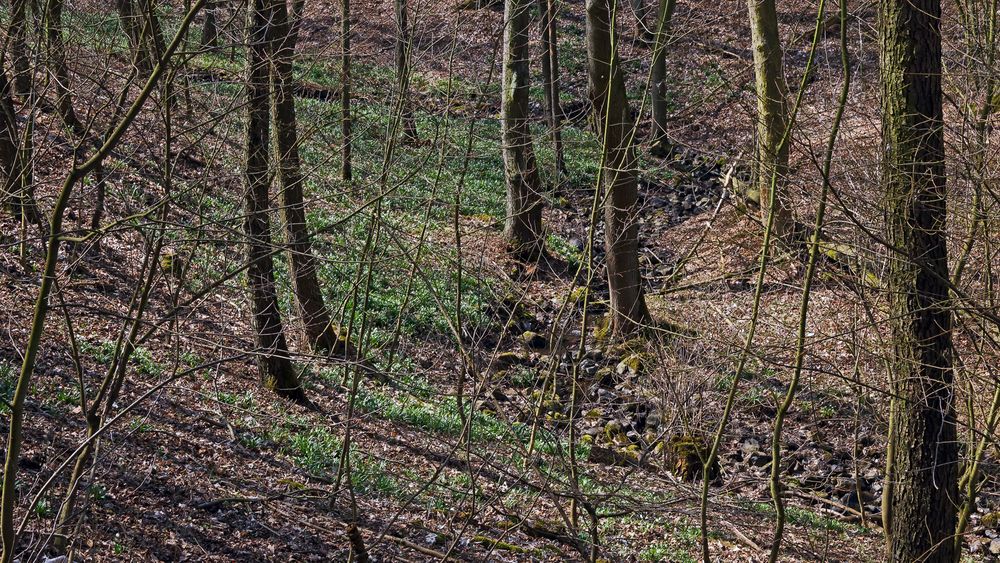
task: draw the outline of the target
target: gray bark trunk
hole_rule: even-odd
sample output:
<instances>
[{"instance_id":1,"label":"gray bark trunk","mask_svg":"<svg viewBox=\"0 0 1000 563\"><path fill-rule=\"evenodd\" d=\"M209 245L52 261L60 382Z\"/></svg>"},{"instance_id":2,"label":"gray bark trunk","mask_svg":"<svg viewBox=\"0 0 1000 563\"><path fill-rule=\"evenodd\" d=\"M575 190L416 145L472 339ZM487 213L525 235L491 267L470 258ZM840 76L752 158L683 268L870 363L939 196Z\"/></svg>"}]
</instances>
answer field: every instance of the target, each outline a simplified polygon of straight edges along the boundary
<instances>
[{"instance_id":1,"label":"gray bark trunk","mask_svg":"<svg viewBox=\"0 0 1000 563\"><path fill-rule=\"evenodd\" d=\"M597 132L602 145L602 188L606 191L605 204L605 244L610 297L612 329L615 334L629 333L639 328L650 318L643 295L638 259L638 244L636 159L633 143L635 124L628 102L623 71L613 38L614 30L610 0L586 0L587 35L590 93L596 118Z\"/></svg>"},{"instance_id":2,"label":"gray bark trunk","mask_svg":"<svg viewBox=\"0 0 1000 563\"><path fill-rule=\"evenodd\" d=\"M502 90L502 131L507 197L506 223L504 233L512 251L518 256L529 258L536 256L542 248L542 213L539 176L532 145L528 112L529 84L528 35L530 23L530 0L505 0L505 18Z\"/></svg>"}]
</instances>

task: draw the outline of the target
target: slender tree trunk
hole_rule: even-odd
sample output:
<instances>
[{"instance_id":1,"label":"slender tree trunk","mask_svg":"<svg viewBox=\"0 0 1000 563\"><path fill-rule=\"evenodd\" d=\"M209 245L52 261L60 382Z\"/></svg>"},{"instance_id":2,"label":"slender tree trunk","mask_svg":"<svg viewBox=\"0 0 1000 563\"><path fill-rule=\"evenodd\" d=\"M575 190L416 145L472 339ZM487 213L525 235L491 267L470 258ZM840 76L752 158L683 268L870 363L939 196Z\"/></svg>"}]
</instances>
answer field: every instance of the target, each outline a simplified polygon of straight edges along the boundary
<instances>
[{"instance_id":1,"label":"slender tree trunk","mask_svg":"<svg viewBox=\"0 0 1000 563\"><path fill-rule=\"evenodd\" d=\"M669 140L667 136L667 115L668 111L666 60L666 45L669 34L669 28L677 0L660 0L659 3L651 65L650 90L652 117L652 153L657 156L666 156L669 149Z\"/></svg>"},{"instance_id":2,"label":"slender tree trunk","mask_svg":"<svg viewBox=\"0 0 1000 563\"><path fill-rule=\"evenodd\" d=\"M160 59L165 47L162 29L154 0L139 0L139 7L141 11L142 21L142 37L151 67Z\"/></svg>"},{"instance_id":3,"label":"slender tree trunk","mask_svg":"<svg viewBox=\"0 0 1000 563\"><path fill-rule=\"evenodd\" d=\"M351 21L350 0L341 0L342 21L341 35L341 112L342 144L342 156L341 177L344 182L351 182L353 177L352 170L352 144L351 89L351 58L350 54L351 44Z\"/></svg>"},{"instance_id":4,"label":"slender tree trunk","mask_svg":"<svg viewBox=\"0 0 1000 563\"><path fill-rule=\"evenodd\" d=\"M29 62L26 40L27 32L26 18L27 0L12 0L10 11L9 39L10 43L9 49L13 60L14 77L13 75L14 92L15 96L24 97L30 93L32 73Z\"/></svg>"},{"instance_id":5,"label":"slender tree trunk","mask_svg":"<svg viewBox=\"0 0 1000 563\"><path fill-rule=\"evenodd\" d=\"M615 45L615 32L610 0L587 0L586 5L589 87L595 113L598 133L602 146L602 158L601 185L607 194L605 198L605 242L610 298L612 329L616 335L634 331L649 319L649 315L643 295L638 260L638 243L636 158L633 145L635 123L628 102L624 75Z\"/></svg>"},{"instance_id":6,"label":"slender tree trunk","mask_svg":"<svg viewBox=\"0 0 1000 563\"><path fill-rule=\"evenodd\" d=\"M398 91L401 104L402 137L405 142L412 143L419 141L419 139L410 98L410 82L412 43L408 19L408 0L394 0L394 7L396 23L395 59Z\"/></svg>"},{"instance_id":7,"label":"slender tree trunk","mask_svg":"<svg viewBox=\"0 0 1000 563\"><path fill-rule=\"evenodd\" d=\"M135 0L115 0L115 5L123 29L128 40L133 59L133 63L144 77L152 70L153 61L149 60L148 53L144 47L142 18L139 14L135 4Z\"/></svg>"},{"instance_id":8,"label":"slender tree trunk","mask_svg":"<svg viewBox=\"0 0 1000 563\"><path fill-rule=\"evenodd\" d=\"M504 234L513 253L525 259L536 257L542 248L542 210L539 175L532 145L528 112L529 92L529 67L528 36L530 25L530 0L505 0L505 18L502 86L502 132L507 198L507 210Z\"/></svg>"},{"instance_id":9,"label":"slender tree trunk","mask_svg":"<svg viewBox=\"0 0 1000 563\"><path fill-rule=\"evenodd\" d=\"M788 165L788 143L781 142L788 124L787 89L783 73L782 56L775 5L775 0L748 0L756 81L757 109L756 188L762 213L762 219L766 224L771 205L771 196L775 197L773 231L777 240L788 243L793 235L794 225L783 187Z\"/></svg>"},{"instance_id":10,"label":"slender tree trunk","mask_svg":"<svg viewBox=\"0 0 1000 563\"><path fill-rule=\"evenodd\" d=\"M245 174L245 196L246 216L244 226L248 244L248 264L247 275L250 292L259 372L266 386L282 396L299 401L306 399L290 360L277 299L273 267L269 214L269 79L267 53L273 15L268 8L271 0L249 0L248 59L248 79L247 83L248 109Z\"/></svg>"},{"instance_id":11,"label":"slender tree trunk","mask_svg":"<svg viewBox=\"0 0 1000 563\"><path fill-rule=\"evenodd\" d=\"M48 68L56 96L56 109L65 125L73 131L78 137L82 137L86 132L82 124L75 114L70 87L68 67L66 63L62 18L63 0L48 0L46 5L45 24L47 47Z\"/></svg>"},{"instance_id":12,"label":"slender tree trunk","mask_svg":"<svg viewBox=\"0 0 1000 563\"><path fill-rule=\"evenodd\" d=\"M549 130L555 161L555 181L557 185L567 173L565 162L561 131L562 112L560 104L560 88L559 81L560 69L558 55L558 31L557 20L555 16L555 0L538 0L538 7L541 15L540 22L540 31L542 47L541 66L541 72L546 119Z\"/></svg>"},{"instance_id":13,"label":"slender tree trunk","mask_svg":"<svg viewBox=\"0 0 1000 563\"><path fill-rule=\"evenodd\" d=\"M272 70L273 117L277 157L281 187L279 198L289 251L289 267L299 311L310 346L315 349L332 350L337 340L316 274L316 266L307 225L303 192L304 179L301 172L301 163L298 149L297 122L294 96L293 67L297 37L296 29L289 19L285 0L271 0L274 17L272 23L276 39Z\"/></svg>"},{"instance_id":14,"label":"slender tree trunk","mask_svg":"<svg viewBox=\"0 0 1000 563\"><path fill-rule=\"evenodd\" d=\"M952 340L952 316L949 304L946 229L946 189L941 74L940 0L882 0L880 12L881 76L884 155L883 181L887 206L889 239L895 250L890 266L889 287L893 350L891 381L895 405L890 430L893 442L888 500L888 545L891 561L955 561L958 555L952 536L956 530L958 457L953 399Z\"/></svg>"},{"instance_id":15,"label":"slender tree trunk","mask_svg":"<svg viewBox=\"0 0 1000 563\"><path fill-rule=\"evenodd\" d=\"M12 90L12 84L4 71L0 68L0 168L4 176L3 187L3 198L8 204L15 220L20 223L27 222L41 226L43 222L35 201L30 165L32 156L31 129L30 123L22 137L17 122Z\"/></svg>"},{"instance_id":16,"label":"slender tree trunk","mask_svg":"<svg viewBox=\"0 0 1000 563\"><path fill-rule=\"evenodd\" d=\"M655 31L649 27L649 17L650 7L646 0L632 0L632 6L637 23L637 32L635 40L639 44L648 45L652 44L655 38Z\"/></svg>"},{"instance_id":17,"label":"slender tree trunk","mask_svg":"<svg viewBox=\"0 0 1000 563\"><path fill-rule=\"evenodd\" d=\"M200 40L200 44L203 49L214 49L218 43L218 30L217 17L218 5L214 2L210 2L205 9L204 20Z\"/></svg>"}]
</instances>

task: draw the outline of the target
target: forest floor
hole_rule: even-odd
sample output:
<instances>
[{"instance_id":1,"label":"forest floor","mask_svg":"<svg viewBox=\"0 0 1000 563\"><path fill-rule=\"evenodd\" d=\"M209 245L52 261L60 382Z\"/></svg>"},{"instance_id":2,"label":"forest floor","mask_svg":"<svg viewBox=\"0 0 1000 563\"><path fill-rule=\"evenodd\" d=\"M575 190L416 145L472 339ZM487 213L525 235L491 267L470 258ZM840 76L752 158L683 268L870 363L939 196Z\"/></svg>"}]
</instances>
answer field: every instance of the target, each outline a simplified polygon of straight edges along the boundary
<instances>
[{"instance_id":1,"label":"forest floor","mask_svg":"<svg viewBox=\"0 0 1000 563\"><path fill-rule=\"evenodd\" d=\"M727 174L746 179L754 102L745 7L731 2L679 2L670 51L672 155L658 160L641 147L641 263L657 331L649 339L613 342L601 330L608 289L600 267L587 277L588 228L599 154L585 118L569 122L564 131L569 177L553 182L553 155L541 126L534 140L546 181L547 254L533 265L507 259L501 234L504 207L499 134L499 67L493 63L502 16L496 9L456 10L454 2L414 2L414 102L422 143L394 146L384 166L391 117L393 11L370 0L355 2L355 184L339 182L339 6L328 0L310 0L301 32L298 107L314 246L328 304L384 377L372 378L348 363L309 354L300 343L285 262L277 259L279 293L311 408L285 402L261 387L253 360L249 308L241 277L241 49L193 55L176 117L181 124L171 165L171 249L188 264L183 276L159 275L119 408L120 420L105 434L79 503L72 544L77 561L346 561L353 521L368 552L377 561L544 561L587 560L594 544L602 561L699 561L699 482L684 477L698 471L700 446L715 433L728 394L736 384L734 413L721 442L718 477L711 483L707 533L713 558L724 561L764 561L775 525L769 487L773 419L790 377L804 268L798 256L779 257L765 276L758 330L743 379L733 377L750 322L761 237L760 215L725 184ZM782 556L784 561L878 561L884 557L879 506L887 422L881 325L870 323L856 295L865 285L833 262L824 262L813 294L804 377L783 430L782 469L788 509ZM137 288L147 243L130 217L164 193L161 119L147 111L108 164L108 229L98 248L67 248L29 402L21 482L23 494L33 494L85 436L78 381L97 382L110 364ZM877 152L876 65L872 7L852 1L854 85L834 182L846 179L841 196L863 215L873 196L859 179ZM70 13L77 112L101 120L127 62L114 15L104 3L75 2ZM41 247L34 239L19 258L19 228L5 213L0 224L0 337L0 392L11 393L37 290ZM801 115L790 187L802 223L813 221L811 191L820 177L809 155L822 150L841 77L835 30L826 29ZM583 5L571 4L560 15L564 107L585 108L586 89ZM72 153L70 143L42 116L37 195L48 210ZM790 84L802 75L814 13L779 2ZM27 517L25 559L44 553L66 484L64 472ZM998 504L997 488L990 477L966 543L972 560L988 558ZM649 48L636 41L634 17L624 13L621 44L635 107L643 90ZM93 186L83 185L68 222L83 226L93 203ZM853 237L847 218L834 214L830 233ZM596 229L593 252L602 261L603 229ZM535 87L533 109L540 118L540 89Z\"/></svg>"}]
</instances>

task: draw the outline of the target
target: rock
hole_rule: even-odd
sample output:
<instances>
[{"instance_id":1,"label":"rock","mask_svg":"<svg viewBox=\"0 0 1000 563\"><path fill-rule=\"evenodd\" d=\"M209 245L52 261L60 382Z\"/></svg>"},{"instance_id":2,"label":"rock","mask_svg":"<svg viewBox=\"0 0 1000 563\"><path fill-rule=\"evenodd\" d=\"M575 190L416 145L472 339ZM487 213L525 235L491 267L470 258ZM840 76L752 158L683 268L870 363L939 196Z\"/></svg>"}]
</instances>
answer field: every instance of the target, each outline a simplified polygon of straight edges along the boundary
<instances>
[{"instance_id":1,"label":"rock","mask_svg":"<svg viewBox=\"0 0 1000 563\"><path fill-rule=\"evenodd\" d=\"M755 438L750 437L742 442L741 447L741 451L743 455L744 459L748 459L752 456L760 451L760 442Z\"/></svg>"},{"instance_id":2,"label":"rock","mask_svg":"<svg viewBox=\"0 0 1000 563\"><path fill-rule=\"evenodd\" d=\"M858 509L860 505L859 498L856 491L850 491L840 497L839 502L846 507L854 509ZM845 513L848 511L844 511Z\"/></svg>"},{"instance_id":3,"label":"rock","mask_svg":"<svg viewBox=\"0 0 1000 563\"><path fill-rule=\"evenodd\" d=\"M996 555L1000 555L1000 539L993 538L991 541L988 548L991 554Z\"/></svg>"},{"instance_id":4,"label":"rock","mask_svg":"<svg viewBox=\"0 0 1000 563\"><path fill-rule=\"evenodd\" d=\"M631 375L638 375L646 370L646 359L642 353L634 353L625 357L616 367L616 373L620 375L630 374Z\"/></svg>"},{"instance_id":5,"label":"rock","mask_svg":"<svg viewBox=\"0 0 1000 563\"><path fill-rule=\"evenodd\" d=\"M648 415L646 419L646 426L651 429L655 429L659 427L661 423L661 416L659 412L654 411Z\"/></svg>"},{"instance_id":6,"label":"rock","mask_svg":"<svg viewBox=\"0 0 1000 563\"><path fill-rule=\"evenodd\" d=\"M621 433L623 428L619 422L615 421L609 421L604 428L605 433L609 438Z\"/></svg>"},{"instance_id":7,"label":"rock","mask_svg":"<svg viewBox=\"0 0 1000 563\"><path fill-rule=\"evenodd\" d=\"M524 363L525 359L522 355L515 352L504 352L497 355L494 361L494 366L498 369L504 369L513 365Z\"/></svg>"},{"instance_id":8,"label":"rock","mask_svg":"<svg viewBox=\"0 0 1000 563\"><path fill-rule=\"evenodd\" d=\"M1000 512L992 512L982 516L980 520L980 524L985 528L994 529L1000 527Z\"/></svg>"},{"instance_id":9,"label":"rock","mask_svg":"<svg viewBox=\"0 0 1000 563\"><path fill-rule=\"evenodd\" d=\"M547 340L541 335L532 331L525 331L522 335L522 342L528 347L534 349L544 349L547 345Z\"/></svg>"},{"instance_id":10,"label":"rock","mask_svg":"<svg viewBox=\"0 0 1000 563\"><path fill-rule=\"evenodd\" d=\"M708 455L708 446L703 439L688 435L678 435L671 438L667 445L667 454L673 474L684 481L693 481L702 476L704 469L702 460ZM720 470L717 458L714 464L709 468L708 475L709 479L714 481L719 475Z\"/></svg>"},{"instance_id":11,"label":"rock","mask_svg":"<svg viewBox=\"0 0 1000 563\"><path fill-rule=\"evenodd\" d=\"M598 381L600 385L609 386L614 383L614 370L609 367L604 367L597 370L595 376Z\"/></svg>"}]
</instances>

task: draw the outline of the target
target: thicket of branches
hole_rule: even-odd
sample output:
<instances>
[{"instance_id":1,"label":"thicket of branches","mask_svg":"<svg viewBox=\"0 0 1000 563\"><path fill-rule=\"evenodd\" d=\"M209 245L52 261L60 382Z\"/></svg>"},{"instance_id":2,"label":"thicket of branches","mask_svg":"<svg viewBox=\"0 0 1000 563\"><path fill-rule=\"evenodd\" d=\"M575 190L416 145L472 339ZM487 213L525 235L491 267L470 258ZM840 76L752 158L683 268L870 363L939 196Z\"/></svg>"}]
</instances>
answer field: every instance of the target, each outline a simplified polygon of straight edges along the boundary
<instances>
[{"instance_id":1,"label":"thicket of branches","mask_svg":"<svg viewBox=\"0 0 1000 563\"><path fill-rule=\"evenodd\" d=\"M371 553L418 553L427 558L474 558L470 538L488 555L530 559L505 539L513 532L553 544L560 555L595 561L640 555L622 529L684 517L694 531L683 557L798 559L870 555L845 535L835 547L801 532L803 505L858 523L858 536L894 561L958 561L993 509L1000 392L995 373L1000 322L995 296L996 0L894 0L784 7L771 0L751 0L739 14L751 38L712 40L698 34L716 25L703 5L670 0L435 4L394 0L392 7L313 0L75 0L11 0L0 6L4 39L0 69L0 173L3 207L0 274L8 284L2 353L6 453L0 507L1 562L87 552L85 540L106 453L128 447L127 427L143 412L154 418L168 396L218 411L233 448L248 448L246 436L265 436L305 471L310 482L291 489L204 500L202 511L231 503L311 502L335 512L343 554L363 562ZM397 522L436 499L455 504L439 541L422 546L397 531ZM264 390L231 421L219 399L228 380ZM817 428L838 436L822 463L803 453L824 441ZM403 466L400 451L424 460L423 472ZM374 519L373 495L393 502ZM837 486L805 484L813 470Z\"/></svg>"}]
</instances>

